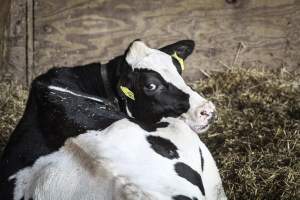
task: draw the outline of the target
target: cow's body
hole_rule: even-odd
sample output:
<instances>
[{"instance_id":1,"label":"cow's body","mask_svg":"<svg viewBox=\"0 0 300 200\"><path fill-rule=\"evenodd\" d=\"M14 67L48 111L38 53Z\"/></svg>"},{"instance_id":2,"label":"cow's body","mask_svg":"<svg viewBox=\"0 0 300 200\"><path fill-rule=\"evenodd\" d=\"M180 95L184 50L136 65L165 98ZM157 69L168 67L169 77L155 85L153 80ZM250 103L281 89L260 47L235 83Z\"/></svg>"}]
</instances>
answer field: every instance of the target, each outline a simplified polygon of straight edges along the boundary
<instances>
[{"instance_id":1,"label":"cow's body","mask_svg":"<svg viewBox=\"0 0 300 200\"><path fill-rule=\"evenodd\" d=\"M99 77L99 75L100 64L88 64L90 65L70 68L55 68L37 78L32 84L25 112L20 122L12 134L4 152L0 164L0 199L6 200L12 199L12 189L14 181L8 181L8 177L25 167L32 165L36 159L59 149L67 138L78 135L90 129L102 129L125 116L122 112L117 111L105 98L105 94L103 86L97 84L100 80L93 80L93 77ZM57 88L67 89L73 93L70 93L58 90ZM74 93L82 95L76 96ZM52 86L55 88L48 88Z\"/></svg>"},{"instance_id":2,"label":"cow's body","mask_svg":"<svg viewBox=\"0 0 300 200\"><path fill-rule=\"evenodd\" d=\"M12 134L0 161L0 200L13 200L13 192L15 185L15 179L9 179L12 175L25 168L33 165L37 159L58 150L68 138L77 136L89 130L102 130L115 122L128 116L147 131L154 130L165 125L160 122L162 118L167 117L179 118L191 127L195 132L205 132L213 118L215 109L212 103L206 100L187 86L180 75L181 71L178 67L178 62L170 55L174 52L184 59L193 51L194 43L190 41L182 41L165 47L160 50L151 49L138 40L130 46L124 55L115 58L107 64L107 81L102 80L101 67L98 63L70 68L55 68L36 78L33 82L24 114L18 125ZM119 102L117 107L108 99L107 90L104 86L104 82L111 86L111 93ZM127 88L123 92L122 88Z\"/></svg>"},{"instance_id":3,"label":"cow's body","mask_svg":"<svg viewBox=\"0 0 300 200\"><path fill-rule=\"evenodd\" d=\"M75 138L67 140L66 144L58 151L38 159L32 167L25 168L12 177L16 180L15 200L27 200L31 198L35 200L50 200L55 199L60 200L95 200L100 199L104 200L117 199L122 200L126 199L131 200L139 199L164 200L192 199L196 200L207 199L211 200L226 199L217 167L209 151L199 138L185 123L177 119L169 118L164 120L166 127L159 128L155 131L146 131L137 124L125 119L116 122L103 131L90 131Z\"/></svg>"}]
</instances>

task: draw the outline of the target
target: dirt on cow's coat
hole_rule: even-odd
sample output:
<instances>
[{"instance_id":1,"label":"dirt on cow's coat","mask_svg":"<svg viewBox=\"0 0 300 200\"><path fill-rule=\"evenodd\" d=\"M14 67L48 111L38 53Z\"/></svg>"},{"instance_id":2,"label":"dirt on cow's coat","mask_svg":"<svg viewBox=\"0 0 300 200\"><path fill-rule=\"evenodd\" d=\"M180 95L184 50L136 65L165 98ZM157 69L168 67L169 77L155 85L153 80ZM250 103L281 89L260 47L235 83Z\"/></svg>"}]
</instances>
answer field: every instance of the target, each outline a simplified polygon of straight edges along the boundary
<instances>
[{"instance_id":1,"label":"dirt on cow's coat","mask_svg":"<svg viewBox=\"0 0 300 200\"><path fill-rule=\"evenodd\" d=\"M200 136L210 149L220 170L226 193L229 199L300 199L300 75L284 70L271 71L253 68L249 69L233 68L226 71L211 73L209 78L192 83L193 87L216 104L218 111L218 118L215 124L207 133ZM0 83L0 152L13 129L23 113L28 93L27 89L12 83Z\"/></svg>"}]
</instances>

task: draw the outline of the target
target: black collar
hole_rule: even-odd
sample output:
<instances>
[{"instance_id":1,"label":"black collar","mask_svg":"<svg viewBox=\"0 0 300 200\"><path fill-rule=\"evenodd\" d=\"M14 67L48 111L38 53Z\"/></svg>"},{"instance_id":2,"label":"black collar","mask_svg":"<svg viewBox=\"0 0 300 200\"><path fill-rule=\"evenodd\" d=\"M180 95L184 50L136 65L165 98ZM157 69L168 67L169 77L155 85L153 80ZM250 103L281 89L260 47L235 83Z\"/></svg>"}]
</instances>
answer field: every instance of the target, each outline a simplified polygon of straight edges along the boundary
<instances>
[{"instance_id":1,"label":"black collar","mask_svg":"<svg viewBox=\"0 0 300 200\"><path fill-rule=\"evenodd\" d=\"M115 96L109 80L107 69L108 64L101 64L101 76L105 92L106 95L109 101L110 101L116 106L119 111L120 109L119 102L116 96Z\"/></svg>"}]
</instances>

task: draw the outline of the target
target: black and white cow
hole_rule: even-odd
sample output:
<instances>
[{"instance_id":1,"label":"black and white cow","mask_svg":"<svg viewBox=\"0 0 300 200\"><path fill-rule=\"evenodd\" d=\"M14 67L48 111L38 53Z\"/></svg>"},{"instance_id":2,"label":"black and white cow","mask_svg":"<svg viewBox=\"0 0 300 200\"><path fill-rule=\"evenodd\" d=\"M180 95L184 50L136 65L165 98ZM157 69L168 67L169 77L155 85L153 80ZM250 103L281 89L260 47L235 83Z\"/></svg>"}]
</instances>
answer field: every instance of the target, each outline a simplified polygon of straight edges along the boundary
<instances>
[{"instance_id":1,"label":"black and white cow","mask_svg":"<svg viewBox=\"0 0 300 200\"><path fill-rule=\"evenodd\" d=\"M102 131L93 130L74 138L68 139L63 147L58 151L40 158L31 166L20 171L12 177L16 180L15 200L25 199L46 200L99 200L186 200L225 200L226 198L216 164L208 149L199 139L198 135L193 131L181 120L169 117L162 120L165 126L154 131L147 131L137 124L127 119L121 119Z\"/></svg>"},{"instance_id":2,"label":"black and white cow","mask_svg":"<svg viewBox=\"0 0 300 200\"><path fill-rule=\"evenodd\" d=\"M24 114L15 130L12 134L0 161L0 199L13 199L13 192L15 179L8 179L22 169L33 165L38 158L58 150L68 138L76 136L90 130L102 130L115 122L128 116L146 130L153 130L164 125L160 120L166 117L179 118L195 131L199 133L206 131L214 115L215 109L213 105L188 87L180 76L182 68L182 60L192 53L194 46L193 41L185 40L162 48L158 50L150 48L140 41L133 42L124 55L117 57L105 65L107 72L107 77L101 75L101 71L104 66L97 63L70 68L54 68L34 80ZM120 110L110 100L111 96L107 94L107 82L110 87L114 98L118 99Z\"/></svg>"}]
</instances>

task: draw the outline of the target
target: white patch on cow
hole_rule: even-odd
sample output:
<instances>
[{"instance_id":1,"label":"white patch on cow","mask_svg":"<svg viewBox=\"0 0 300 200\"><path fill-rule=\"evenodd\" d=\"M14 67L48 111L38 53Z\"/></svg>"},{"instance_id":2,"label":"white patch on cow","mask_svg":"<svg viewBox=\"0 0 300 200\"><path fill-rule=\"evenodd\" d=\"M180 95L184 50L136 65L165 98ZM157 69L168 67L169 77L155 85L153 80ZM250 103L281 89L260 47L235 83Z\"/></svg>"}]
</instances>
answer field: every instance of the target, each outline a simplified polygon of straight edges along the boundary
<instances>
[{"instance_id":1,"label":"white patch on cow","mask_svg":"<svg viewBox=\"0 0 300 200\"><path fill-rule=\"evenodd\" d=\"M223 191L220 176L214 160L206 146L200 141L198 136L181 120L172 118L167 118L162 120L170 123L169 127L161 128L154 132L147 132L136 124L131 122L127 119L121 119L102 131L91 131L68 140L62 148L58 151L49 155L39 158L32 167L28 167L20 171L13 176L16 178L16 186L14 192L15 197L14 200L20 200L20 197L25 196L25 200L32 196L34 200L50 200L54 199L75 200L97 200L95 199L108 200L114 199L123 200L170 200L172 196L179 195L185 195L189 197L197 197L199 200L204 199L226 199L224 192L218 196L220 190ZM150 135L159 136L169 140L177 146L179 155L179 159L168 159L155 152L147 141L146 137ZM178 162L183 162L191 167L201 175L206 195L202 196L199 188L189 182L185 179L177 175L174 169L174 164ZM199 148L201 148L204 161L204 172L201 168L201 161L199 152Z\"/></svg>"},{"instance_id":2,"label":"white patch on cow","mask_svg":"<svg viewBox=\"0 0 300 200\"><path fill-rule=\"evenodd\" d=\"M79 94L73 91L60 87L56 86L51 86L51 85L47 87L51 90L53 90L61 92L70 94L76 96L88 99L102 103L104 102L100 99L93 97Z\"/></svg>"},{"instance_id":3,"label":"white patch on cow","mask_svg":"<svg viewBox=\"0 0 300 200\"><path fill-rule=\"evenodd\" d=\"M186 113L182 114L181 118L195 131L199 133L206 131L208 127L209 122L207 117L200 117L199 114L204 109L208 112L215 112L215 106L190 88L185 82L182 77L178 72L172 61L172 57L169 55L161 51L147 47L144 43L140 41L135 41L132 45L129 52L126 56L126 61L131 65L133 69L145 69L152 70L158 73L162 76L164 80L172 84L185 93L189 94L190 98L189 101L190 105L190 109Z\"/></svg>"},{"instance_id":4,"label":"white patch on cow","mask_svg":"<svg viewBox=\"0 0 300 200\"><path fill-rule=\"evenodd\" d=\"M135 66L136 65L145 57L149 55L154 52L155 52L154 49L152 49L146 46L143 42L139 41L134 41L136 42L133 42L126 56L126 60L131 66Z\"/></svg>"}]
</instances>

